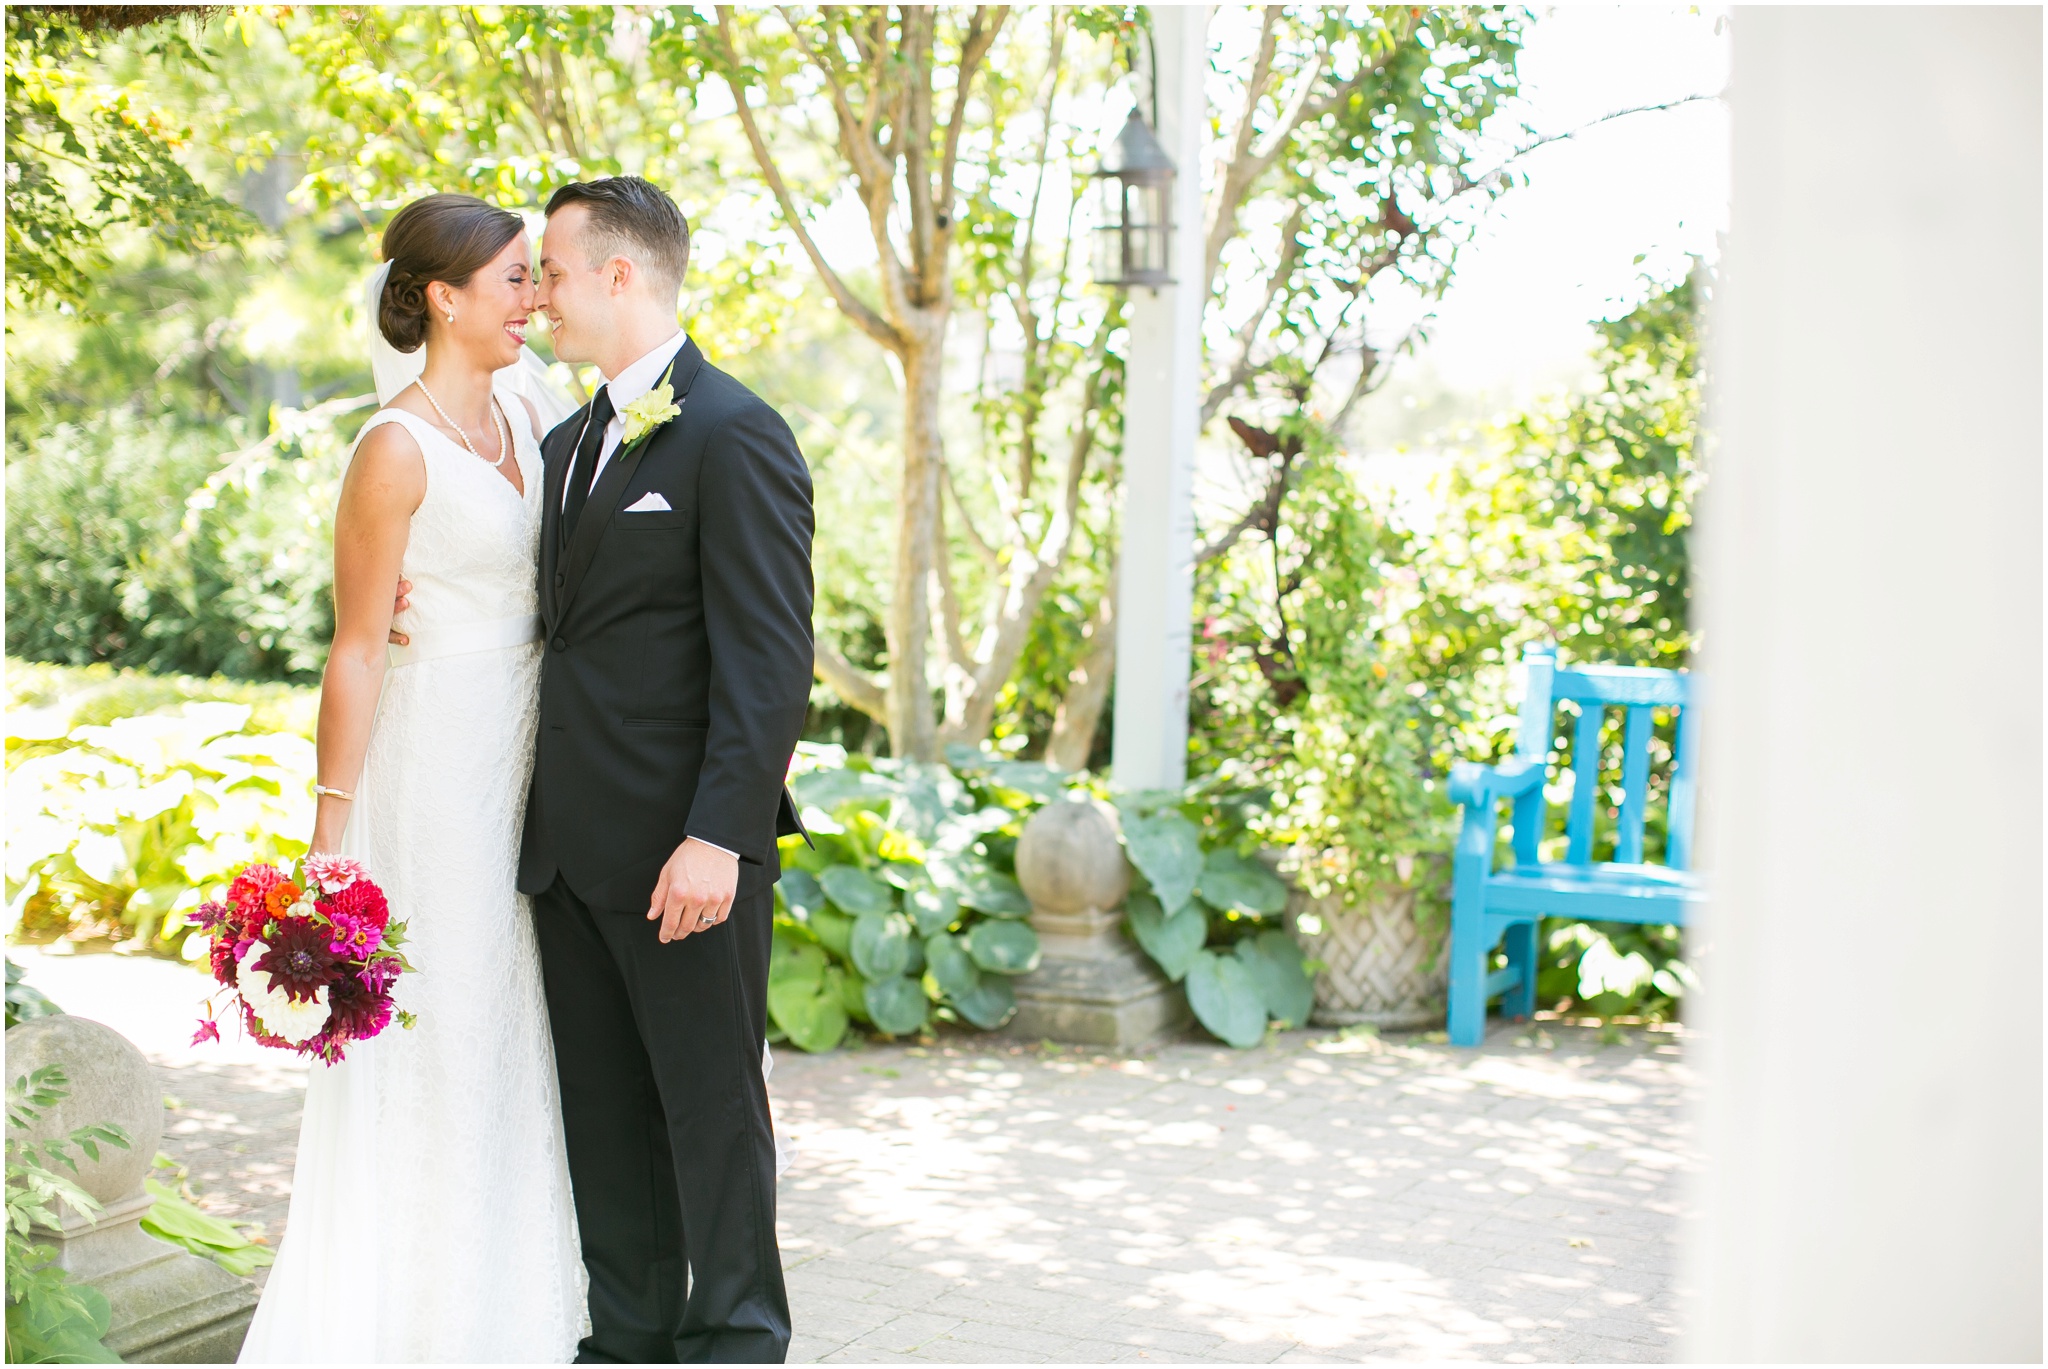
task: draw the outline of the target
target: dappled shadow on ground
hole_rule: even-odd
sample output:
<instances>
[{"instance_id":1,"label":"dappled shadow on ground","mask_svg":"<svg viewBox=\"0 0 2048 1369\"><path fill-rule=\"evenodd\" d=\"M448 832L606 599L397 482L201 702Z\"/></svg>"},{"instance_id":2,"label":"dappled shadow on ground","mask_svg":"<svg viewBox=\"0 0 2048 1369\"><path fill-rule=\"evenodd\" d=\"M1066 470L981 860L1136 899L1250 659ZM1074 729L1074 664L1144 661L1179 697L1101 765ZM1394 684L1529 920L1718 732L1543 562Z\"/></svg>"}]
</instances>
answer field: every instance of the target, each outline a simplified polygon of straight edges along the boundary
<instances>
[{"instance_id":1,"label":"dappled shadow on ground","mask_svg":"<svg viewBox=\"0 0 2048 1369\"><path fill-rule=\"evenodd\" d=\"M875 1048L828 1057L781 1058L776 1078L779 1118L802 1152L782 1186L783 1242L799 1336L792 1358L998 1360L1442 1358L1651 1360L1671 1358L1675 1333L1672 1244L1686 1153L1680 1107L1686 1078L1675 1034L1632 1033L1629 1044L1601 1046L1591 1031L1558 1026L1501 1034L1481 1053L1413 1041L1337 1040L1324 1033L1292 1033L1249 1053L1184 1043L1132 1061L959 1037L933 1048Z\"/></svg>"},{"instance_id":2,"label":"dappled shadow on ground","mask_svg":"<svg viewBox=\"0 0 2048 1369\"><path fill-rule=\"evenodd\" d=\"M791 1359L989 1361L1333 1360L1372 1357L1525 1361L1670 1359L1676 1334L1673 1244L1688 1146L1681 1111L1687 1078L1677 1034L1630 1032L1626 1044L1602 1045L1592 1031L1553 1025L1525 1032L1503 1029L1478 1053L1420 1041L1290 1033L1248 1053L1188 1042L1128 1060L950 1032L933 1045L854 1048L818 1058L780 1051L773 1086L779 1120L801 1151L779 1188L782 1243L797 1331ZM189 1044L205 977L163 961L18 952L35 983L68 1009L116 1027L150 1055L169 1101L164 1149L185 1166L206 1210L283 1231L306 1073L299 1063L241 1041Z\"/></svg>"}]
</instances>

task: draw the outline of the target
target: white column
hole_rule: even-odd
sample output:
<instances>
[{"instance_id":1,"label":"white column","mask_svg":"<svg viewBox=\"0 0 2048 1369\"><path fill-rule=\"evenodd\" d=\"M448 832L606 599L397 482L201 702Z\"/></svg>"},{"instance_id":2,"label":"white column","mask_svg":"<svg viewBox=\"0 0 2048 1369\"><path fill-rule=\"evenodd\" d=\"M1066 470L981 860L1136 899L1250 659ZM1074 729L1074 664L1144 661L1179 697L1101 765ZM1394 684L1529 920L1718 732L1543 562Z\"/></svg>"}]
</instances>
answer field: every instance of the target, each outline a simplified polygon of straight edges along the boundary
<instances>
[{"instance_id":1,"label":"white column","mask_svg":"<svg viewBox=\"0 0 2048 1369\"><path fill-rule=\"evenodd\" d=\"M1692 941L1701 951L1702 1185L1687 1282L1697 1290L1690 1355L1709 1361L2038 1361L2042 1353L2042 363L2042 18L2038 8L1812 8L1740 8L1733 19L1733 202L1717 358L1717 446L1702 510L1708 751L1703 778L1712 907Z\"/></svg>"},{"instance_id":2,"label":"white column","mask_svg":"<svg viewBox=\"0 0 2048 1369\"><path fill-rule=\"evenodd\" d=\"M1158 137L1175 163L1171 271L1178 284L1156 289L1133 288L1129 306L1130 346L1126 378L1113 753L1113 782L1126 789L1178 788L1185 780L1192 599L1193 475L1198 424L1203 255L1201 161L1207 123L1203 79L1207 65L1207 6L1153 6L1151 12L1158 58Z\"/></svg>"}]
</instances>

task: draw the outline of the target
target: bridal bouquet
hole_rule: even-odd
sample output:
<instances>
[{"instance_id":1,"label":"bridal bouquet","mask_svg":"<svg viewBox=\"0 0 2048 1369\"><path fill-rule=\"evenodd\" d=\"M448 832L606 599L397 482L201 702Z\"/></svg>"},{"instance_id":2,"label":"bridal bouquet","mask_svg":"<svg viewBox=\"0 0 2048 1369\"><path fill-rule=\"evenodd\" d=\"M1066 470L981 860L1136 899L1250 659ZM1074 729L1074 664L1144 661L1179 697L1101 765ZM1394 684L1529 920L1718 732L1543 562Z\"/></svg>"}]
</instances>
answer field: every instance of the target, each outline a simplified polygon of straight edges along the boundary
<instances>
[{"instance_id":1,"label":"bridal bouquet","mask_svg":"<svg viewBox=\"0 0 2048 1369\"><path fill-rule=\"evenodd\" d=\"M268 864L251 865L232 878L224 902L203 904L192 916L211 936L211 965L215 979L236 996L247 1030L262 1044L334 1062L342 1060L347 1044L378 1036L395 1017L404 1028L413 1026L413 1015L394 1008L392 988L401 973L411 970L403 955L404 923L391 921L386 897L357 862L333 855L307 855L296 880ZM200 1024L193 1043L221 1038L210 1012Z\"/></svg>"}]
</instances>

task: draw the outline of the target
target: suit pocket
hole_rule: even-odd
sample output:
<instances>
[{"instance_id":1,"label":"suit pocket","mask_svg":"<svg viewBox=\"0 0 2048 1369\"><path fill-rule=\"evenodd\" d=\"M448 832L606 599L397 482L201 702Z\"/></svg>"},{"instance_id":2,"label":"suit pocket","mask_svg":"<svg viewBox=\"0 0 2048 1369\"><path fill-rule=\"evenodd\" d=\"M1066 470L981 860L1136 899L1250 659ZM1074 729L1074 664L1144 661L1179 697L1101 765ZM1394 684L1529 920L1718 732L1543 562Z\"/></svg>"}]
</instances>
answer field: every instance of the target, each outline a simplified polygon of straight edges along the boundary
<instances>
[{"instance_id":1,"label":"suit pocket","mask_svg":"<svg viewBox=\"0 0 2048 1369\"><path fill-rule=\"evenodd\" d=\"M708 731L708 721L693 720L645 718L627 718L623 720L625 726L633 728L667 729L681 731Z\"/></svg>"},{"instance_id":2,"label":"suit pocket","mask_svg":"<svg viewBox=\"0 0 2048 1369\"><path fill-rule=\"evenodd\" d=\"M695 518L691 509L671 509L635 512L623 510L614 516L615 527L625 531L665 530L688 526Z\"/></svg>"}]
</instances>

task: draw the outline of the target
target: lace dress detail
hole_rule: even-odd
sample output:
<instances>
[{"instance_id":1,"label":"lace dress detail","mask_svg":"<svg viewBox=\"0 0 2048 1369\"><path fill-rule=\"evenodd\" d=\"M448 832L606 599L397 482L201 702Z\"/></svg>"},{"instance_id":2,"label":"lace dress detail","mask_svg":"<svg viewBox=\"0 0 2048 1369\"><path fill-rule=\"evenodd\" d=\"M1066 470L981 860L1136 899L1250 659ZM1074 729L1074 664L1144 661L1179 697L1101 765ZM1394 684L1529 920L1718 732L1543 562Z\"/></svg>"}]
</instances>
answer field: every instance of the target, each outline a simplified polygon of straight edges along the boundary
<instances>
[{"instance_id":1,"label":"lace dress detail","mask_svg":"<svg viewBox=\"0 0 2048 1369\"><path fill-rule=\"evenodd\" d=\"M569 1362L585 1323L584 1282L566 1165L553 1053L530 907L514 886L537 712L539 668L535 557L541 521L542 461L517 400L506 397L524 489L416 416L386 408L363 427L399 422L417 438L427 467L427 493L412 519L402 574L412 582L411 605L398 622L413 646L394 651L342 849L365 863L407 924L413 973L401 978L397 999L419 1022L356 1046L341 1066L312 1068L285 1238L240 1357L246 1362Z\"/></svg>"}]
</instances>

